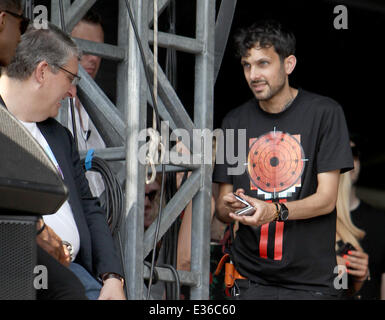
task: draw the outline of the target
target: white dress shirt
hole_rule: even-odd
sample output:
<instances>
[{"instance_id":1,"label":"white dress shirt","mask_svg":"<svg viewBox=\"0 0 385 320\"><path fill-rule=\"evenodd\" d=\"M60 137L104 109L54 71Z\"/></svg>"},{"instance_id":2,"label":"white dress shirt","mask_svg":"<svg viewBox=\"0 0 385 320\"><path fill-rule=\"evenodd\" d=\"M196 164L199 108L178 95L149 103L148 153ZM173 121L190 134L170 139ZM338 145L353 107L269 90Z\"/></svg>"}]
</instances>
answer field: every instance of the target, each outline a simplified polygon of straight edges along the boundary
<instances>
[{"instance_id":1,"label":"white dress shirt","mask_svg":"<svg viewBox=\"0 0 385 320\"><path fill-rule=\"evenodd\" d=\"M65 201L64 203L57 212L51 215L44 215L43 219L46 224L53 229L53 230L61 239L70 243L73 249L72 260L75 259L80 247L80 238L76 224L74 218L73 213L68 201ZM31 134L43 148L63 178L64 178L59 165L53 153L46 140L37 126L36 123L28 123L20 121L24 126Z\"/></svg>"}]
</instances>

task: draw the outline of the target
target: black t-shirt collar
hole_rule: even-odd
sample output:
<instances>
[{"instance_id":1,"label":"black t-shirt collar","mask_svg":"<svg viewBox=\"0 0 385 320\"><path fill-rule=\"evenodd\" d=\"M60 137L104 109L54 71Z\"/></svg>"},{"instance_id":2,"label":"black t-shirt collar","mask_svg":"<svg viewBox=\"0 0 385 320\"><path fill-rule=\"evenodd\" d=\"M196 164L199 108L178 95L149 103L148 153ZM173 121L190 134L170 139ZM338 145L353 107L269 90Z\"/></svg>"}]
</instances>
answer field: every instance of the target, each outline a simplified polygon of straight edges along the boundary
<instances>
[{"instance_id":1,"label":"black t-shirt collar","mask_svg":"<svg viewBox=\"0 0 385 320\"><path fill-rule=\"evenodd\" d=\"M300 98L301 97L303 92L302 88L298 88L298 92L297 95L292 102L289 107L282 111L278 113L271 113L264 110L261 107L258 100L254 97L254 100L256 104L257 110L265 115L272 117L279 117L284 114L286 114L292 112L296 107Z\"/></svg>"}]
</instances>

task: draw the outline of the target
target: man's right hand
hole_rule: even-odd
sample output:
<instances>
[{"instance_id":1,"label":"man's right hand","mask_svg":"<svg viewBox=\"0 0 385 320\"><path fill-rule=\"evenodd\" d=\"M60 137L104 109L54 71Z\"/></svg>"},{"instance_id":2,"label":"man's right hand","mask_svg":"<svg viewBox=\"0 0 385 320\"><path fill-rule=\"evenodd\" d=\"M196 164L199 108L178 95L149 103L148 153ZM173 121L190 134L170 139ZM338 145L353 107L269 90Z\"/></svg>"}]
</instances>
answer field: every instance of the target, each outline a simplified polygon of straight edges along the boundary
<instances>
[{"instance_id":1,"label":"man's right hand","mask_svg":"<svg viewBox=\"0 0 385 320\"><path fill-rule=\"evenodd\" d=\"M229 192L223 196L223 200L225 205L229 210L229 212L234 212L241 209L245 207L246 205L237 199L236 198L233 193L234 192ZM244 194L244 190L242 189L237 189L237 191L235 192L237 195Z\"/></svg>"},{"instance_id":2,"label":"man's right hand","mask_svg":"<svg viewBox=\"0 0 385 320\"><path fill-rule=\"evenodd\" d=\"M221 183L219 185L219 190L218 197L216 201L216 215L219 220L225 223L230 223L234 220L228 216L230 212L234 212L245 207L245 205L236 199L233 193L233 185L229 184ZM244 193L244 189L238 189L235 194Z\"/></svg>"},{"instance_id":3,"label":"man's right hand","mask_svg":"<svg viewBox=\"0 0 385 320\"><path fill-rule=\"evenodd\" d=\"M44 229L36 238L37 244L62 264L67 267L68 267L71 261L70 254L66 246L63 245L60 237L47 225L45 225ZM44 223L42 219L37 223L37 229L40 230Z\"/></svg>"}]
</instances>

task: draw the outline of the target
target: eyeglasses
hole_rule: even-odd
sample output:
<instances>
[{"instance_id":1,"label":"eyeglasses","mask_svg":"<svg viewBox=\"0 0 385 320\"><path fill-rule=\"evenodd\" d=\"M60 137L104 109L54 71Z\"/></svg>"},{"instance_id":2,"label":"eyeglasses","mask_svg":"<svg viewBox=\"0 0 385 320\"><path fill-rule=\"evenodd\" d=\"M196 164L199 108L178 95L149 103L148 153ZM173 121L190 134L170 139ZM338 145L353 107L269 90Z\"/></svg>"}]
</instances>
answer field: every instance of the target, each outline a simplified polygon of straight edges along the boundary
<instances>
[{"instance_id":1,"label":"eyeglasses","mask_svg":"<svg viewBox=\"0 0 385 320\"><path fill-rule=\"evenodd\" d=\"M20 33L23 34L25 33L27 29L30 22L30 19L24 16L25 15L20 15L7 10L5 10L3 11L17 18L21 19L20 28Z\"/></svg>"},{"instance_id":2,"label":"eyeglasses","mask_svg":"<svg viewBox=\"0 0 385 320\"><path fill-rule=\"evenodd\" d=\"M77 75L69 71L64 68L57 65L54 66L58 68L63 71L64 71L72 76L73 78L71 82L73 86L74 84L76 87L79 83L81 79L82 78Z\"/></svg>"},{"instance_id":3,"label":"eyeglasses","mask_svg":"<svg viewBox=\"0 0 385 320\"><path fill-rule=\"evenodd\" d=\"M145 193L145 197L148 197L151 202L155 199L157 192L157 190L155 190L148 193Z\"/></svg>"}]
</instances>

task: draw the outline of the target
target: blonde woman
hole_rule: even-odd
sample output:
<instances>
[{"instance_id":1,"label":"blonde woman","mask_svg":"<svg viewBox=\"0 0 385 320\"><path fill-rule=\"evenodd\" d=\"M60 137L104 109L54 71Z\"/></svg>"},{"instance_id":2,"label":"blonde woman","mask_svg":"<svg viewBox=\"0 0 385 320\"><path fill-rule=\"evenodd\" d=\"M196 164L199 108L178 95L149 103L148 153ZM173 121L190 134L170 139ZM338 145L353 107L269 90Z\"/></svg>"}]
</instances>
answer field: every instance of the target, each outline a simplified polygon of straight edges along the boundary
<instances>
[{"instance_id":1,"label":"blonde woman","mask_svg":"<svg viewBox=\"0 0 385 320\"><path fill-rule=\"evenodd\" d=\"M340 175L337 203L337 224L336 241L337 263L346 267L346 271L350 277L349 278L349 283L348 294L352 295L359 291L363 284L369 276L368 262L369 257L363 250L359 242L365 237L365 232L354 225L350 216L350 199L351 181L350 172ZM345 246L345 249L348 243L354 247L346 251L342 250Z\"/></svg>"}]
</instances>

